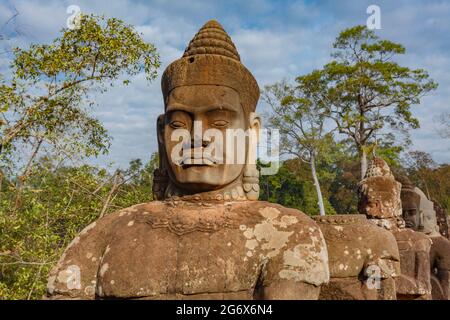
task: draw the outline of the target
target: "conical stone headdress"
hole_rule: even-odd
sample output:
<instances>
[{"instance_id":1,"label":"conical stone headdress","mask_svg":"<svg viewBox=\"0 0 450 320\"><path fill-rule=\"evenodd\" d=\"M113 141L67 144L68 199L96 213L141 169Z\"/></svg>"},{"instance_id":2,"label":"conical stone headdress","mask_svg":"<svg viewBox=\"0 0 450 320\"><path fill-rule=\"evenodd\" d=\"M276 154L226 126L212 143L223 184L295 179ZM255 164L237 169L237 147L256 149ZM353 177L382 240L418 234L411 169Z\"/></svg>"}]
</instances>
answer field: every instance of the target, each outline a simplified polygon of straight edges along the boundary
<instances>
[{"instance_id":1,"label":"conical stone headdress","mask_svg":"<svg viewBox=\"0 0 450 320\"><path fill-rule=\"evenodd\" d=\"M255 111L260 91L257 83L255 79L248 69L240 62L240 57L235 46L228 35L220 24L214 20L210 20L204 25L190 42L181 58L173 62L167 67L162 76L161 85L165 102L170 92L175 88L180 86L203 85L220 85L227 86L235 90L239 93L244 111L247 113Z\"/></svg>"},{"instance_id":2,"label":"conical stone headdress","mask_svg":"<svg viewBox=\"0 0 450 320\"><path fill-rule=\"evenodd\" d=\"M394 179L394 178L388 165L383 159L376 157L370 162L370 163L367 170L365 175L364 178L367 178L381 176L388 177Z\"/></svg>"}]
</instances>

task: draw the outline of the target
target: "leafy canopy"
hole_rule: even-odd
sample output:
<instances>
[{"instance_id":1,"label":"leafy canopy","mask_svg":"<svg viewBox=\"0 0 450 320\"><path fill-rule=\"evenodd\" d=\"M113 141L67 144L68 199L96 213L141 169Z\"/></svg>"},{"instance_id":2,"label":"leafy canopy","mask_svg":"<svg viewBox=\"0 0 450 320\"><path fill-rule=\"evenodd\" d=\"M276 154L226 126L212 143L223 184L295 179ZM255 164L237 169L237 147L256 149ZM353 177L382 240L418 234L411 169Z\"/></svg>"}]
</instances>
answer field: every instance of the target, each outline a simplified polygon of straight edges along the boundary
<instances>
[{"instance_id":1,"label":"leafy canopy","mask_svg":"<svg viewBox=\"0 0 450 320\"><path fill-rule=\"evenodd\" d=\"M378 38L373 31L368 29L364 26L356 26L345 30L340 33L333 45L335 50L332 55L335 60L325 65L323 69L317 72L320 77L326 84L326 88L323 92L322 98L326 99L330 107L330 114L337 126L340 133L347 135L354 141L358 148L362 148L373 142L374 134L388 124L393 128L402 130L419 127L419 121L413 117L410 109L411 105L418 104L424 95L437 88L437 84L431 79L426 71L422 69L412 69L400 65L393 59L399 55L405 54L405 48L400 44ZM310 81L311 76L300 78L301 81ZM394 111L384 112L388 107L393 107Z\"/></svg>"},{"instance_id":2,"label":"leafy canopy","mask_svg":"<svg viewBox=\"0 0 450 320\"><path fill-rule=\"evenodd\" d=\"M101 16L82 15L79 29L63 29L61 37L57 38L50 44L34 44L26 49L15 48L12 66L12 79L10 84L0 83L0 110L2 118L0 125L0 145L3 153L10 151L19 143L27 144L34 140L43 141L50 145L65 146L65 151L89 156L107 152L109 145L109 138L102 124L89 114L89 107L93 106L92 94L97 91L104 92L119 78L127 85L131 77L144 72L148 81L155 79L157 70L160 65L159 55L152 44L144 42L140 34L135 31L133 27L116 18L107 19Z\"/></svg>"}]
</instances>

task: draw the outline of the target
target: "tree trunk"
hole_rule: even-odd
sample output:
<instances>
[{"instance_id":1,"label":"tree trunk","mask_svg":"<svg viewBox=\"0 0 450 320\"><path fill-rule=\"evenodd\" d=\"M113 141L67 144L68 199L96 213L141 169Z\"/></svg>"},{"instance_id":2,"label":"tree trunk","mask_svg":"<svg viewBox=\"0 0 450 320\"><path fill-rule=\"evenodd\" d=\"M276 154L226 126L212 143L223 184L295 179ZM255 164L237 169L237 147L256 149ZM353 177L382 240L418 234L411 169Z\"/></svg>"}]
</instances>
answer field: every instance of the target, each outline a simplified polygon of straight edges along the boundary
<instances>
[{"instance_id":1,"label":"tree trunk","mask_svg":"<svg viewBox=\"0 0 450 320\"><path fill-rule=\"evenodd\" d=\"M32 165L36 157L43 142L43 138L38 138L32 154L31 155L23 172L18 178L18 182L16 190L16 197L15 201L14 212L16 212L22 204L21 202L22 198L22 194L26 180L27 180L30 173L31 168L32 170Z\"/></svg>"},{"instance_id":2,"label":"tree trunk","mask_svg":"<svg viewBox=\"0 0 450 320\"><path fill-rule=\"evenodd\" d=\"M360 116L361 120L359 120L359 125L356 144L360 151L360 171L361 175L360 180L364 179L367 169L367 153L366 144L369 137L365 135L365 115L366 111L363 97L361 93L358 96L358 104Z\"/></svg>"},{"instance_id":3,"label":"tree trunk","mask_svg":"<svg viewBox=\"0 0 450 320\"><path fill-rule=\"evenodd\" d=\"M120 172L118 171L116 171L112 180L113 184L108 194L101 211L99 217L100 218L102 218L106 212L111 202L111 200L114 194L119 188L123 183L120 178Z\"/></svg>"},{"instance_id":4,"label":"tree trunk","mask_svg":"<svg viewBox=\"0 0 450 320\"><path fill-rule=\"evenodd\" d=\"M0 170L0 200L1 202L1 198L3 185L2 186L3 180L3 173L1 169Z\"/></svg>"},{"instance_id":5,"label":"tree trunk","mask_svg":"<svg viewBox=\"0 0 450 320\"><path fill-rule=\"evenodd\" d=\"M311 168L311 172L313 177L314 184L316 188L317 197L318 199L318 203L321 217L326 215L323 200L323 198L319 181L317 175L315 164L315 160L314 156L311 156L310 163Z\"/></svg>"},{"instance_id":6,"label":"tree trunk","mask_svg":"<svg viewBox=\"0 0 450 320\"><path fill-rule=\"evenodd\" d=\"M368 164L367 163L367 151L362 146L360 154L360 168L361 176L360 180L364 179L367 169Z\"/></svg>"}]
</instances>

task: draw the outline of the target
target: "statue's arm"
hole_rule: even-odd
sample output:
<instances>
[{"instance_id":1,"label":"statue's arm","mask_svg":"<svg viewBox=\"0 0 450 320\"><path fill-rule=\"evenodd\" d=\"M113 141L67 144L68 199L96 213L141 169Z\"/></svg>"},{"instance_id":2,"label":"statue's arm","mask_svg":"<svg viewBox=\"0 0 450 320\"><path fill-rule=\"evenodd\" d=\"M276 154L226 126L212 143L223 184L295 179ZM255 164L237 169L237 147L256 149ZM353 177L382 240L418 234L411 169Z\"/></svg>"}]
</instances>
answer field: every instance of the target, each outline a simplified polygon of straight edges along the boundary
<instances>
[{"instance_id":1,"label":"statue's arm","mask_svg":"<svg viewBox=\"0 0 450 320\"><path fill-rule=\"evenodd\" d=\"M450 241L444 238L445 237L440 237L440 248L438 256L435 263L437 270L437 276L443 291L444 296L448 299L450 299Z\"/></svg>"},{"instance_id":2,"label":"statue's arm","mask_svg":"<svg viewBox=\"0 0 450 320\"><path fill-rule=\"evenodd\" d=\"M317 225L312 221L305 217L300 217L297 224L285 230L292 233L289 238L290 241L275 255L268 259L262 270L261 275L260 285L254 298L268 300L276 299L299 300L317 300L319 296L321 285L329 282L329 275L328 254L325 241L322 233Z\"/></svg>"},{"instance_id":3,"label":"statue's arm","mask_svg":"<svg viewBox=\"0 0 450 320\"><path fill-rule=\"evenodd\" d=\"M114 213L94 222L81 231L69 245L65 250L57 264L51 271L49 275L47 287L47 294L44 299L95 299L97 272L102 256L107 245L108 234Z\"/></svg>"},{"instance_id":4,"label":"statue's arm","mask_svg":"<svg viewBox=\"0 0 450 320\"><path fill-rule=\"evenodd\" d=\"M431 290L430 267L431 263L430 262L430 253L431 243L430 239L420 240L420 243L416 243L416 248L419 248L415 253L415 262L416 266L415 275L417 280L419 284L423 289L427 291L427 296L431 297Z\"/></svg>"},{"instance_id":5,"label":"statue's arm","mask_svg":"<svg viewBox=\"0 0 450 320\"><path fill-rule=\"evenodd\" d=\"M422 252L416 252L415 256L416 262L416 275L417 277L424 274L429 273L430 265L430 259L429 255L425 252L421 251Z\"/></svg>"}]
</instances>

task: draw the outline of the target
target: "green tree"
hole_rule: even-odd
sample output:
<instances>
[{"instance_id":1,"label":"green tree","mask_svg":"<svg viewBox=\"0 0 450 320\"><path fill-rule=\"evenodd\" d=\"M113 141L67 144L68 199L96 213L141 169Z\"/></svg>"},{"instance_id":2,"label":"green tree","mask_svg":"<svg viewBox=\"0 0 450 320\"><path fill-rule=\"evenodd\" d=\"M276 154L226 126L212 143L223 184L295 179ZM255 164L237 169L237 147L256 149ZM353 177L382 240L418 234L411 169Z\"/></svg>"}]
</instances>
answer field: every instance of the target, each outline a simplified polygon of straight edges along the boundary
<instances>
[{"instance_id":1,"label":"green tree","mask_svg":"<svg viewBox=\"0 0 450 320\"><path fill-rule=\"evenodd\" d=\"M298 209L310 215L316 215L320 214L314 183L310 171L310 165L296 158L284 161L281 165L277 174L273 175L261 176L260 181L260 195L259 199L262 200L281 204L285 206ZM334 214L335 211L328 200L328 187L332 180L332 176L322 180L324 189L323 188L325 210L327 214ZM318 162L318 171L324 177L328 176L324 172L323 162Z\"/></svg>"},{"instance_id":2,"label":"green tree","mask_svg":"<svg viewBox=\"0 0 450 320\"><path fill-rule=\"evenodd\" d=\"M407 152L402 160L402 164L413 184L422 189L430 200L435 201L441 206L447 210L450 210L450 183L449 179L450 173L450 164L447 163L439 164L434 161L430 154L417 150Z\"/></svg>"},{"instance_id":3,"label":"green tree","mask_svg":"<svg viewBox=\"0 0 450 320\"><path fill-rule=\"evenodd\" d=\"M0 101L1 120L0 125L0 161L4 167L8 159L14 158L12 171L19 172L16 180L18 187L16 208L20 203L20 195L24 181L29 177L31 166L44 147L65 157L93 156L107 152L109 145L109 137L103 125L88 112L94 104L92 94L96 92L105 92L115 79L123 76L123 84L129 84L130 77L144 71L148 80L154 79L160 63L156 49L153 45L143 41L140 34L135 31L133 27L115 18L108 19L93 15L82 15L79 29L63 29L61 36L48 45L34 44L27 49L15 48L11 71L12 79L10 84L0 83L1 96ZM18 158L25 153L26 157Z\"/></svg>"},{"instance_id":4,"label":"green tree","mask_svg":"<svg viewBox=\"0 0 450 320\"><path fill-rule=\"evenodd\" d=\"M339 133L349 138L358 150L360 165L360 178L364 177L367 166L367 156L377 143L376 136L388 124L392 128L400 130L405 133L411 128L419 128L419 120L414 118L410 110L411 105L418 104L424 95L437 88L437 84L431 79L426 71L422 69L412 69L400 65L393 59L399 55L405 54L405 48L400 44L378 38L373 31L364 26L357 26L342 31L336 39L333 45L335 50L331 56L336 59L327 64L320 70L312 72L326 84L320 97L329 108L331 117L334 121Z\"/></svg>"},{"instance_id":5,"label":"green tree","mask_svg":"<svg viewBox=\"0 0 450 320\"><path fill-rule=\"evenodd\" d=\"M48 271L61 255L63 250L82 228L101 216L136 203L146 202L152 199L152 180L151 173L157 164L158 158L155 154L145 166L140 160L133 160L127 169L102 168L81 164L87 158L108 151L110 138L102 124L91 115L94 94L105 92L116 80L121 79L126 86L133 76L144 72L149 81L154 79L160 63L155 47L145 42L133 27L117 19L108 19L93 15L82 15L79 29L63 30L61 36L48 45L33 44L27 49L14 49L10 81L0 76L0 299L37 299L44 294Z\"/></svg>"},{"instance_id":6,"label":"green tree","mask_svg":"<svg viewBox=\"0 0 450 320\"><path fill-rule=\"evenodd\" d=\"M423 188L426 193L428 198L430 199L430 189L428 185L427 176L431 175L433 170L437 168L436 162L432 159L431 155L422 151L415 150L407 152L404 158L403 162L410 176L419 184L419 188Z\"/></svg>"},{"instance_id":7,"label":"green tree","mask_svg":"<svg viewBox=\"0 0 450 320\"><path fill-rule=\"evenodd\" d=\"M323 87L323 81L314 74L297 78L297 86L288 85L285 81L264 87L263 98L271 107L273 112L269 120L270 124L275 128L279 130L281 135L280 148L282 152L296 157L309 164L311 173L314 183L319 207L320 215L325 215L326 213L320 184L316 166L319 157L324 157L333 141L333 135L325 130L325 121L327 118L327 109L322 100L318 98ZM308 77L307 81L304 77Z\"/></svg>"},{"instance_id":8,"label":"green tree","mask_svg":"<svg viewBox=\"0 0 450 320\"><path fill-rule=\"evenodd\" d=\"M33 166L31 174L23 191L23 204L17 214L9 210L14 203L16 188L9 177L4 177L0 200L0 299L40 299L45 292L48 273L50 269L57 261L66 247L84 227L99 218L102 212L106 214L139 203L152 201L152 178L151 173L158 165L158 156L154 154L145 165L139 160L131 161L128 168L116 171L87 165L77 166L58 166L51 158L45 157L39 158ZM120 171L120 180L115 177Z\"/></svg>"}]
</instances>

